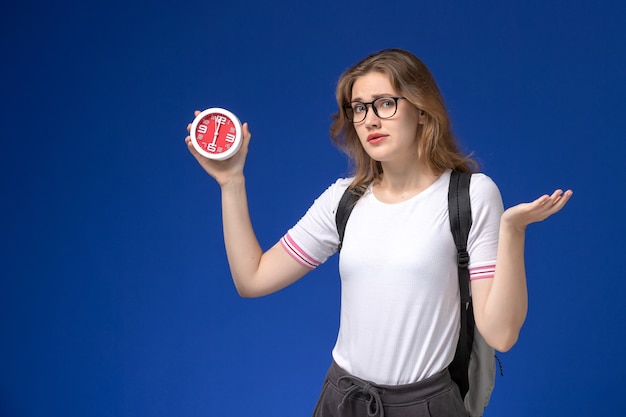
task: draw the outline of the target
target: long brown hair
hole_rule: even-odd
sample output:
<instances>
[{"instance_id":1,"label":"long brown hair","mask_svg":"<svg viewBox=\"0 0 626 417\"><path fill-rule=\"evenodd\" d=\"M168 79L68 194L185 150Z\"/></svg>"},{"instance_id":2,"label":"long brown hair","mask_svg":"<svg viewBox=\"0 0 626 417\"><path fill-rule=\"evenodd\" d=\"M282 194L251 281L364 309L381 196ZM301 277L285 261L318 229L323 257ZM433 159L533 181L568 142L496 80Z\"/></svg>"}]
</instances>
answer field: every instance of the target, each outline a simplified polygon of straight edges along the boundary
<instances>
[{"instance_id":1,"label":"long brown hair","mask_svg":"<svg viewBox=\"0 0 626 417\"><path fill-rule=\"evenodd\" d=\"M353 124L345 118L343 105L351 101L352 89L356 79L371 72L378 72L387 76L394 89L411 103L424 112L424 122L418 132L419 153L435 173L440 174L448 168L464 172L472 172L478 169L477 163L469 156L461 154L456 141L451 130L450 121L443 98L433 76L424 63L408 51L397 49L387 49L371 55L343 73L337 84L336 93L338 112L332 116L333 122L330 128L331 138L335 145L347 154L351 161L355 178L351 186L363 190L369 184L380 177L382 173L382 165L370 157L365 151L359 140Z\"/></svg>"}]
</instances>

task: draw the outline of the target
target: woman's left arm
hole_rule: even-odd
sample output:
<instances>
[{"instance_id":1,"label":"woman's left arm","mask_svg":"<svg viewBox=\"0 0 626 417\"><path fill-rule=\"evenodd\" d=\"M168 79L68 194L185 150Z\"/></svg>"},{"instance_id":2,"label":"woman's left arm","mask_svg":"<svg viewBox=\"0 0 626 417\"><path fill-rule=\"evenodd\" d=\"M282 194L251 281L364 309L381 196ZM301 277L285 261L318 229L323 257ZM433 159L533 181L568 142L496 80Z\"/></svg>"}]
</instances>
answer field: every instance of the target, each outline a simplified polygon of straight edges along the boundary
<instances>
[{"instance_id":1,"label":"woman's left arm","mask_svg":"<svg viewBox=\"0 0 626 417\"><path fill-rule=\"evenodd\" d=\"M541 221L561 210L573 194L571 190L565 191L557 190L551 195L545 195L530 203L523 203L510 208L502 214L500 225L495 276L491 279L483 279L473 280L471 285L475 319L478 329L489 345L499 351L507 351L516 343L520 331L526 317L528 306L528 300L524 256L524 245L526 228L529 224Z\"/></svg>"}]
</instances>

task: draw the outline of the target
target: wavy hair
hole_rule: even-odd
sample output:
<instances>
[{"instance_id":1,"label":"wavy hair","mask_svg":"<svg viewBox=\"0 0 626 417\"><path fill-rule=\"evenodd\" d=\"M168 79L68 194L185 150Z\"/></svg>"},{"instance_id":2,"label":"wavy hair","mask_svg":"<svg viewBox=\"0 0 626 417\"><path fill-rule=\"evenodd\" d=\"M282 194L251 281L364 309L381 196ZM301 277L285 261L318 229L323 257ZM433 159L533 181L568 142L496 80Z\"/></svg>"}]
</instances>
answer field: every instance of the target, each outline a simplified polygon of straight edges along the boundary
<instances>
[{"instance_id":1,"label":"wavy hair","mask_svg":"<svg viewBox=\"0 0 626 417\"><path fill-rule=\"evenodd\" d=\"M380 162L374 160L367 154L359 140L353 124L346 119L343 106L351 101L353 85L358 78L372 72L378 72L387 76L394 89L416 107L424 112L424 122L418 130L417 138L419 151L418 158L422 157L435 173L440 174L447 169L451 169L466 172L472 172L478 169L478 164L469 156L461 153L451 129L450 121L443 98L433 76L424 63L408 51L397 49L386 49L369 56L344 72L339 79L336 90L336 98L338 106L338 112L332 116L333 121L330 128L332 142L350 158L354 177L351 187L363 190L371 183L380 178L383 171Z\"/></svg>"}]
</instances>

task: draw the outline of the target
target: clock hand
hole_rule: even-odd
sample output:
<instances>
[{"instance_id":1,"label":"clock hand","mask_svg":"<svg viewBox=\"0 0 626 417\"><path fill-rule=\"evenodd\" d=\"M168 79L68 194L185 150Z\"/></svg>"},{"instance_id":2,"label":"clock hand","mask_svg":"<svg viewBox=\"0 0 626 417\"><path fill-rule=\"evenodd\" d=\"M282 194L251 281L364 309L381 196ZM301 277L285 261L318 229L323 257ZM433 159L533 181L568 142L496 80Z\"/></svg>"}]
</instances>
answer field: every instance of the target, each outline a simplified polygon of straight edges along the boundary
<instances>
[{"instance_id":1,"label":"clock hand","mask_svg":"<svg viewBox=\"0 0 626 417\"><path fill-rule=\"evenodd\" d=\"M213 139L213 143L215 143L218 136L220 127L221 125L220 123L216 123L215 126L214 136Z\"/></svg>"}]
</instances>

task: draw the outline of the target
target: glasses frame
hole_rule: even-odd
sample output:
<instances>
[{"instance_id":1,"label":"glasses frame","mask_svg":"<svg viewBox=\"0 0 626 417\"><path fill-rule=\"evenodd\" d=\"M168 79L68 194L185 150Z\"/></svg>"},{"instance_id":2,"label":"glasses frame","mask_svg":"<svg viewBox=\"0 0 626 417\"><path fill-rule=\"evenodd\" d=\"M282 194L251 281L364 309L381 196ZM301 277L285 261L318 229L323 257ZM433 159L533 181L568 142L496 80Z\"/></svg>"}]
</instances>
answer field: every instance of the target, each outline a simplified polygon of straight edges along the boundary
<instances>
[{"instance_id":1,"label":"glasses frame","mask_svg":"<svg viewBox=\"0 0 626 417\"><path fill-rule=\"evenodd\" d=\"M371 107L374 113L378 118L383 119L388 119L392 117L397 113L398 107L398 100L405 99L407 97L397 96L381 96L369 102L356 101L352 101L343 105L344 115L348 121L354 124L363 122L366 118L370 107ZM375 102L382 99L393 99L395 103L395 110L393 114L387 117L383 117L378 114L378 111L374 105ZM365 106L365 112L362 119L356 122L349 118L347 110L351 108L353 103L357 103L361 104Z\"/></svg>"}]
</instances>

